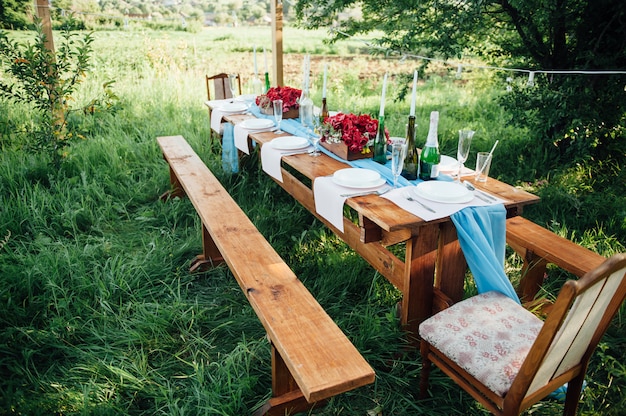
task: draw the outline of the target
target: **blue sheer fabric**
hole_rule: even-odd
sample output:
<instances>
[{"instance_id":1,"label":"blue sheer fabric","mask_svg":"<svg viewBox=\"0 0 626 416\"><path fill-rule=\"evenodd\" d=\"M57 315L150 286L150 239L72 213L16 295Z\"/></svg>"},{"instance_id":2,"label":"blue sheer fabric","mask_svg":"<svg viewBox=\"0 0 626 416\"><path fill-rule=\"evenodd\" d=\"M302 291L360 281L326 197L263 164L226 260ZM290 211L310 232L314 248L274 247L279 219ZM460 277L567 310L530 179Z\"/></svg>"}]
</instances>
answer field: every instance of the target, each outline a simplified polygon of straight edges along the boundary
<instances>
[{"instance_id":1,"label":"blue sheer fabric","mask_svg":"<svg viewBox=\"0 0 626 416\"><path fill-rule=\"evenodd\" d=\"M229 123L224 123L223 133L222 140L222 168L224 172L235 173L239 172L239 167L238 152L235 146L234 141L234 126Z\"/></svg>"},{"instance_id":2,"label":"blue sheer fabric","mask_svg":"<svg viewBox=\"0 0 626 416\"><path fill-rule=\"evenodd\" d=\"M488 206L465 208L452 215L451 218L456 228L460 245L473 276L479 293L495 290L509 297L519 303L521 303L512 285L504 272L504 261L506 238L506 211L502 203Z\"/></svg>"}]
</instances>

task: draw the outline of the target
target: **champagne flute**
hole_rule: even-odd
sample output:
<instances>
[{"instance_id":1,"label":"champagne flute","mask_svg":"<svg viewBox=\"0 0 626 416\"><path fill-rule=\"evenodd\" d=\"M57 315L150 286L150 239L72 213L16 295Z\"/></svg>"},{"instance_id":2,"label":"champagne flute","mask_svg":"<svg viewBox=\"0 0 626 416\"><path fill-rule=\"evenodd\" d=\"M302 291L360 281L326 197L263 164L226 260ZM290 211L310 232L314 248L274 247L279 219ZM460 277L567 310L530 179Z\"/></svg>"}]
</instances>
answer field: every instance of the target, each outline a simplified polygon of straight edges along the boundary
<instances>
[{"instance_id":1,"label":"champagne flute","mask_svg":"<svg viewBox=\"0 0 626 416\"><path fill-rule=\"evenodd\" d=\"M405 145L400 142L396 142L392 144L391 163L391 169L393 176L394 180L393 187L396 188L398 187L398 179L402 171L403 166L404 162L405 152Z\"/></svg>"},{"instance_id":2,"label":"champagne flute","mask_svg":"<svg viewBox=\"0 0 626 416\"><path fill-rule=\"evenodd\" d=\"M238 83L238 75L236 74L230 74L228 75L229 83L229 87L231 92L231 96L233 99L236 98L238 91L238 87L237 89Z\"/></svg>"},{"instance_id":3,"label":"champagne flute","mask_svg":"<svg viewBox=\"0 0 626 416\"><path fill-rule=\"evenodd\" d=\"M310 121L312 125L307 125L308 130L311 130L311 141L313 145L313 151L308 154L311 156L316 157L321 155L321 152L319 150L318 144L321 138L319 129L320 125L320 121L318 117L313 117Z\"/></svg>"},{"instance_id":4,"label":"champagne flute","mask_svg":"<svg viewBox=\"0 0 626 416\"><path fill-rule=\"evenodd\" d=\"M282 121L283 115L283 100L279 99L272 101L273 109L273 114L276 124L277 129L276 134L281 134L284 132L280 130L280 125Z\"/></svg>"},{"instance_id":5,"label":"champagne flute","mask_svg":"<svg viewBox=\"0 0 626 416\"><path fill-rule=\"evenodd\" d=\"M461 175L464 164L468 157L472 139L475 132L471 130L459 130L459 138L457 152L457 158L459 165L456 181L460 183Z\"/></svg>"}]
</instances>

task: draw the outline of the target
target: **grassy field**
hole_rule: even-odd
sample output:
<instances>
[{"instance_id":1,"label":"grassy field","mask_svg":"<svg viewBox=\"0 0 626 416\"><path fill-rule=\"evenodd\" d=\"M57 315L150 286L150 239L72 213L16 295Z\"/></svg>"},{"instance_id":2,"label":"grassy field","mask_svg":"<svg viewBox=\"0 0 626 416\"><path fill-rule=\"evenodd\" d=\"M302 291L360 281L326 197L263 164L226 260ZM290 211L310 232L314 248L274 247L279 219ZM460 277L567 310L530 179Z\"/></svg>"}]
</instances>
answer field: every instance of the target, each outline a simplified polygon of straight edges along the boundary
<instances>
[{"instance_id":1,"label":"grassy field","mask_svg":"<svg viewBox=\"0 0 626 416\"><path fill-rule=\"evenodd\" d=\"M238 71L246 82L253 73L252 45L259 49L258 63L263 68L262 47L270 49L270 28L215 28L196 33L138 31L96 32L93 70L75 98L77 109L101 93L102 83L112 80L118 99L114 108L87 116L78 111L69 118L71 128L84 138L73 143L61 168L53 171L46 156L26 150L30 118L24 107L0 103L0 415L87 415L244 415L259 406L270 394L270 355L263 329L227 268L189 275L189 262L201 249L200 224L191 204L183 198L163 203L157 197L169 187L169 175L155 140L157 136L183 134L265 236L376 370L376 383L332 399L317 415L483 415L488 413L438 371L431 376L432 397L418 401L419 354L406 352L395 312L399 293L368 265L262 173L252 158L241 173L233 177L221 171L219 144L209 142L209 122L203 102L205 98L204 74ZM541 155L532 154L532 139L512 125L495 98L505 90L501 74L466 70L462 80L454 79L455 68L436 65L420 80L417 110L418 140L425 140L428 116L433 109L441 112L439 141L445 154L454 155L457 129L470 126L477 131L471 153L489 148L500 139L491 174L541 196L543 202L526 210L527 217L606 256L626 249L626 181L621 164L593 162L555 169L542 163ZM391 74L386 120L392 135L403 135L409 100L395 98L419 62L367 55L365 43L354 39L337 45L324 45L324 32L306 32L289 28L285 32L285 84L300 87L302 53L312 53L313 99L320 101L322 65L329 63L329 102L331 109L377 114L383 73ZM623 307L592 359L579 414L615 415L626 414L626 334ZM534 406L528 414L558 415L563 405L548 399ZM545 293L550 296L567 276L551 271ZM520 261L510 255L506 267L514 276ZM468 278L468 294L474 290Z\"/></svg>"}]
</instances>

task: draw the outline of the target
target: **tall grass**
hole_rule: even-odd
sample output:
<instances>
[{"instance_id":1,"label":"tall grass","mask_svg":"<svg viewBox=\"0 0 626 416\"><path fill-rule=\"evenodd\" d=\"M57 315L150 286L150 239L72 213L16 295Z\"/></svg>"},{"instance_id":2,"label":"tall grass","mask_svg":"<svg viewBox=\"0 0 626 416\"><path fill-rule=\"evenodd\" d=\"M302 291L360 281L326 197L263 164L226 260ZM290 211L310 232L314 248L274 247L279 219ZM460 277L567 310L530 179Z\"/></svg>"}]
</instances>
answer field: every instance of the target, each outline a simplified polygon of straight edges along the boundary
<instances>
[{"instance_id":1,"label":"tall grass","mask_svg":"<svg viewBox=\"0 0 626 416\"><path fill-rule=\"evenodd\" d=\"M209 124L204 102L204 74L235 70L248 80L252 74L252 46L271 48L269 29L219 29L193 34L178 32L96 32L94 69L75 101L78 107L100 94L103 82L114 80L118 111L103 111L87 116L77 112L69 119L72 129L85 137L74 142L60 171L50 170L46 156L23 151L29 120L24 110L0 103L0 271L0 414L195 415L247 415L270 396L270 351L261 325L226 267L192 275L187 272L192 257L201 251L200 224L192 205L185 198L161 202L157 197L168 188L168 170L156 143L156 136L183 134L256 225L377 371L376 383L334 398L315 415L363 414L377 408L384 414L480 415L488 413L439 372L432 375L432 397L419 401L416 396L420 365L416 351L407 352L396 316L397 290L261 172L253 157L241 173L232 177L221 171L219 144L209 142ZM597 169L583 166L558 172L542 172L540 161L527 160L525 132L513 129L495 100L502 88L496 75L469 71L461 82L453 79L444 68L434 68L421 80L418 98L418 137L425 138L429 111L441 110L440 142L445 153L454 155L457 129L468 126L478 130L472 151L488 149L497 138L501 142L492 173L543 196L543 202L526 210L534 219L604 255L624 250L624 195L621 169L608 167L596 178ZM377 114L382 73L390 72L392 98L406 84L416 63L351 54L364 48L358 40L331 46L323 44L323 32L307 33L288 28L285 37L286 84L300 86L302 53L313 53L314 97L319 101L320 67L330 63L329 100L333 109ZM615 321L591 362L580 414L619 414L625 412L624 323L622 314ZM393 135L402 135L409 102L405 99L387 103L388 125ZM544 400L531 410L537 414L561 414L561 404ZM552 293L565 276L553 275L547 287ZM511 256L506 265L514 273L520 261ZM604 195L594 192L600 182Z\"/></svg>"}]
</instances>

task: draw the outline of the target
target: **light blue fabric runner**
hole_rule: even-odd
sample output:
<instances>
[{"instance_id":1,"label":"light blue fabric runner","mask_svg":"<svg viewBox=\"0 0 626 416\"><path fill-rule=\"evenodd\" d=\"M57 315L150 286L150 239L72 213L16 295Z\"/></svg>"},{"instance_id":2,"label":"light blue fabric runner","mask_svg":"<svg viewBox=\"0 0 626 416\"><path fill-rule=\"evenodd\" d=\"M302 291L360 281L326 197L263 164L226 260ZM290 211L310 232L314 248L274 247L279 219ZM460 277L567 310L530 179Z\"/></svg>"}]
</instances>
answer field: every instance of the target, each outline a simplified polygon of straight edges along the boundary
<instances>
[{"instance_id":1,"label":"light blue fabric runner","mask_svg":"<svg viewBox=\"0 0 626 416\"><path fill-rule=\"evenodd\" d=\"M223 123L222 150L222 168L225 172L236 173L239 171L239 167L238 152L235 146L234 141L234 126L230 123Z\"/></svg>"},{"instance_id":2,"label":"light blue fabric runner","mask_svg":"<svg viewBox=\"0 0 626 416\"><path fill-rule=\"evenodd\" d=\"M504 258L506 238L506 211L502 203L488 206L465 208L451 216L456 228L462 250L472 273L479 293L496 290L510 297L519 303L520 301L504 271ZM327 155L348 164L353 167L365 168L377 171L388 183L393 184L393 176L391 172L390 160L384 165L374 162L371 158L348 161L340 158L320 145L319 149ZM315 134L302 125L298 119L286 119L281 122L281 130L293 135L310 139ZM224 127L223 140L230 140L234 143L234 130L229 122L225 124L231 128ZM274 119L271 115L262 114L258 106L253 105L250 112L258 118ZM402 186L415 185L422 181L418 179L411 181L399 176L398 183ZM439 180L453 180L449 175L440 175ZM231 138L227 139L227 133Z\"/></svg>"},{"instance_id":3,"label":"light blue fabric runner","mask_svg":"<svg viewBox=\"0 0 626 416\"><path fill-rule=\"evenodd\" d=\"M452 215L451 218L456 227L460 245L477 286L478 292L482 293L494 290L503 294L520 303L519 299L508 278L504 272L504 261L506 238L506 211L502 203L488 206L465 208Z\"/></svg>"}]
</instances>

